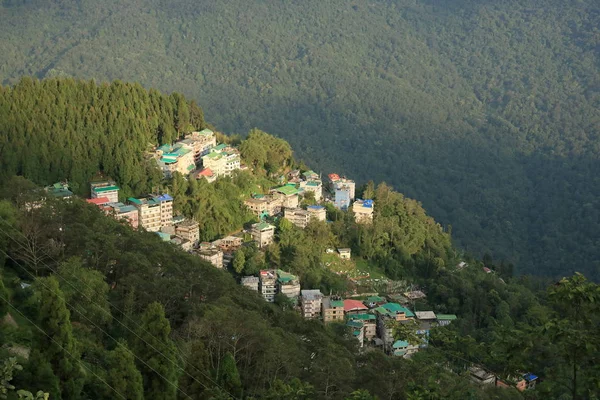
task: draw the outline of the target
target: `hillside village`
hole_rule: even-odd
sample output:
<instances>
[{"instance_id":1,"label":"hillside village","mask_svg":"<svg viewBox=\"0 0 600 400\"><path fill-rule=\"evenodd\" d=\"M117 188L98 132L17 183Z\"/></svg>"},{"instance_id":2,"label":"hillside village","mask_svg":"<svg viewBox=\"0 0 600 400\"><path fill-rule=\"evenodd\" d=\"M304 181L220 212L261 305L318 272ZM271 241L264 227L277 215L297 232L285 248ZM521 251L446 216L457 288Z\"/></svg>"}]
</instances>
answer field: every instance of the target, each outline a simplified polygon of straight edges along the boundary
<instances>
[{"instance_id":1,"label":"hillside village","mask_svg":"<svg viewBox=\"0 0 600 400\"><path fill-rule=\"evenodd\" d=\"M305 229L311 221L327 222L327 205L344 212L350 212L357 224L372 224L377 207L373 199L356 199L356 185L353 180L331 173L324 179L315 171L294 169L279 177L279 185L270 188L267 193L254 193L244 200L244 205L255 217L256 221L242 230L209 242L200 242L200 230L198 222L175 213L173 204L175 200L169 193L157 193L120 200L118 183L108 179L90 182L90 197L87 202L96 206L107 215L128 224L133 228L156 233L161 239L205 260L218 269L227 269L235 274L233 266L238 250L250 244L263 251L276 240L277 223L284 219L300 229ZM305 286L296 275L282 269L262 269L257 275L239 276L240 285L260 295L266 302L283 304L297 310L305 319L318 320L325 324L336 323L345 325L347 335L356 339L360 353L379 348L390 356L409 358L415 353L429 345L430 330L450 324L458 317L453 314L436 313L430 309L417 310L418 300L426 298L425 290L403 282L388 282L383 293L372 291L380 279L371 277L369 272L362 273L347 267L355 262L350 248L328 248L323 255L322 268L337 268L336 273L358 284L352 293L323 293L317 288ZM236 170L247 170L248 166L243 163L239 149L227 143L217 143L215 132L205 129L199 132L192 132L176 143L159 146L150 153L162 172L165 179L171 179L176 172L191 179L205 179L211 184L221 177L231 176ZM471 380L481 386L491 385L500 386L509 384L481 366L471 365L469 369ZM68 198L74 195L65 181L45 188L50 195L60 198ZM537 378L534 374L519 374L519 378L510 384L521 390L535 386ZM462 262L456 266L457 270L468 266Z\"/></svg>"}]
</instances>

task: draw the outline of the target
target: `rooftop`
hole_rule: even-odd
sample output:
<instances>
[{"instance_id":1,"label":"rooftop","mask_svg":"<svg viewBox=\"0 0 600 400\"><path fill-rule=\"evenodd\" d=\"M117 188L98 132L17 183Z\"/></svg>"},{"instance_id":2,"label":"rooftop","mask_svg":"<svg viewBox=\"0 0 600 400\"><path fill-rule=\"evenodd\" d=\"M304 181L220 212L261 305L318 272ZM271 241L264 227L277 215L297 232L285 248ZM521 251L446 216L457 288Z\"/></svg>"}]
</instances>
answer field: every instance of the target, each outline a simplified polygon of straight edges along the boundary
<instances>
[{"instance_id":1,"label":"rooftop","mask_svg":"<svg viewBox=\"0 0 600 400\"><path fill-rule=\"evenodd\" d=\"M436 314L437 321L438 320L456 320L457 318L457 316L453 314Z\"/></svg>"},{"instance_id":2,"label":"rooftop","mask_svg":"<svg viewBox=\"0 0 600 400\"><path fill-rule=\"evenodd\" d=\"M316 300L323 297L323 294L317 289L313 290L301 290L301 295L303 299L308 300Z\"/></svg>"},{"instance_id":3,"label":"rooftop","mask_svg":"<svg viewBox=\"0 0 600 400\"><path fill-rule=\"evenodd\" d=\"M419 311L415 312L417 319L424 320L430 320L436 319L436 314L432 311Z\"/></svg>"},{"instance_id":4,"label":"rooftop","mask_svg":"<svg viewBox=\"0 0 600 400\"><path fill-rule=\"evenodd\" d=\"M376 316L372 314L362 313L364 314L356 314L348 316L349 319L358 320L368 321L369 320L375 320L376 318Z\"/></svg>"},{"instance_id":5,"label":"rooftop","mask_svg":"<svg viewBox=\"0 0 600 400\"><path fill-rule=\"evenodd\" d=\"M355 320L350 320L346 322L346 325L355 328L361 328L363 327L363 323L359 321Z\"/></svg>"},{"instance_id":6,"label":"rooftop","mask_svg":"<svg viewBox=\"0 0 600 400\"><path fill-rule=\"evenodd\" d=\"M346 299L344 300L343 301L344 307L344 311L346 312L358 310L366 310L368 309L361 301L357 300L350 299Z\"/></svg>"},{"instance_id":7,"label":"rooftop","mask_svg":"<svg viewBox=\"0 0 600 400\"><path fill-rule=\"evenodd\" d=\"M367 297L366 301L369 303L377 303L383 302L387 301L383 298L379 296L369 296L371 297Z\"/></svg>"},{"instance_id":8,"label":"rooftop","mask_svg":"<svg viewBox=\"0 0 600 400\"><path fill-rule=\"evenodd\" d=\"M287 196L289 196L294 195L298 193L298 190L294 187L286 185L274 189L274 190Z\"/></svg>"},{"instance_id":9,"label":"rooftop","mask_svg":"<svg viewBox=\"0 0 600 400\"><path fill-rule=\"evenodd\" d=\"M119 187L115 185L110 185L112 186L104 186L96 187L92 188L92 191L97 193L101 193L111 191L118 191L119 189Z\"/></svg>"},{"instance_id":10,"label":"rooftop","mask_svg":"<svg viewBox=\"0 0 600 400\"><path fill-rule=\"evenodd\" d=\"M110 202L108 198L106 197L100 197L98 198L90 199L86 199L86 203L87 202L91 204L100 205L105 204Z\"/></svg>"},{"instance_id":11,"label":"rooftop","mask_svg":"<svg viewBox=\"0 0 600 400\"><path fill-rule=\"evenodd\" d=\"M253 229L260 231L269 230L276 228L274 226L269 224L270 223L263 222L259 222L261 223L257 223L252 226L252 230Z\"/></svg>"},{"instance_id":12,"label":"rooftop","mask_svg":"<svg viewBox=\"0 0 600 400\"><path fill-rule=\"evenodd\" d=\"M393 347L394 349L398 349L405 348L409 346L409 343L406 341L400 340L396 340L398 341L394 342Z\"/></svg>"},{"instance_id":13,"label":"rooftop","mask_svg":"<svg viewBox=\"0 0 600 400\"><path fill-rule=\"evenodd\" d=\"M324 206L316 205L311 205L307 207L307 210L318 211L325 209L325 207Z\"/></svg>"},{"instance_id":14,"label":"rooftop","mask_svg":"<svg viewBox=\"0 0 600 400\"><path fill-rule=\"evenodd\" d=\"M397 303L387 303L383 305L379 308L383 308L389 312L387 313L396 314L403 313L408 317L414 317L414 315L412 311L411 311L407 308Z\"/></svg>"}]
</instances>

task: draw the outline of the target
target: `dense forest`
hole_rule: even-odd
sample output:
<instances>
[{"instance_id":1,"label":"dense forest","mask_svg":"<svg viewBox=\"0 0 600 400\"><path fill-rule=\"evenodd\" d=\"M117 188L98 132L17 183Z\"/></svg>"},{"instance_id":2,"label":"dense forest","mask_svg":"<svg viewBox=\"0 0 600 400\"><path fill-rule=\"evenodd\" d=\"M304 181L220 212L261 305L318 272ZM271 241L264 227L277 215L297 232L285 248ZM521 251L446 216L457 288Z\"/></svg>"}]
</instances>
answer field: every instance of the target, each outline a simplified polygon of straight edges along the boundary
<instances>
[{"instance_id":1,"label":"dense forest","mask_svg":"<svg viewBox=\"0 0 600 400\"><path fill-rule=\"evenodd\" d=\"M550 283L528 276L514 277L511 264L466 258L469 268L455 268L461 258L451 242L450 233L428 216L420 204L383 184L366 183L358 195L374 199L377 205L372 225L357 224L351 214L327 207L329 223L314 221L301 230L282 217L277 222L276 241L263 252L250 245L236 252L232 270L220 270L147 232L135 231L78 198L63 201L49 197L38 185L63 174L85 195L87 179L113 164L111 174L134 196L159 186L176 196L175 212L198 218L204 240L241 228L255 218L241 206L241 199L275 184L269 180L293 167L307 168L293 158L292 148L283 140L254 129L245 139L219 136L239 147L243 161L252 168L210 183L176 176L162 181L155 165L142 157L147 145L174 138L179 132L205 125L202 110L178 94L168 96L120 81L109 85L68 79L23 80L16 86L2 88L3 131L2 154L12 154L7 163L3 157L0 200L0 398L59 399L332 399L365 400L388 399L597 399L600 376L595 358L600 348L599 322L600 287L579 274ZM305 320L284 301L268 304L258 295L240 287L234 279L266 267L285 268L300 277L304 286L342 295L349 291L348 281L324 268L320 259L328 246L349 246L354 256L388 278L406 281L427 289L427 296L413 306L459 316L453 324L432 330L429 347L407 359L388 356L378 350L361 352L344 325ZM470 384L466 368L474 363L507 378L519 371L534 371L542 379L535 389L521 393L512 388L481 388ZM106 160L118 153L125 161L115 165ZM133 143L116 154L124 139ZM88 117L98 122L84 131Z\"/></svg>"},{"instance_id":2,"label":"dense forest","mask_svg":"<svg viewBox=\"0 0 600 400\"><path fill-rule=\"evenodd\" d=\"M598 204L600 139L599 6L596 0L561 1L511 0L409 0L343 1L240 0L224 2L139 0L132 2L75 0L46 2L3 0L0 7L0 52L4 55L0 71L0 82L13 85L23 76L48 77L67 76L104 81L122 79L169 91L179 91L201 103L218 129L244 134L255 126L289 140L299 156L318 170L344 173L364 182L385 180L405 194L419 199L440 223L453 225L455 242L467 251L513 262L519 272L558 276L580 270L599 280L600 261Z\"/></svg>"}]
</instances>

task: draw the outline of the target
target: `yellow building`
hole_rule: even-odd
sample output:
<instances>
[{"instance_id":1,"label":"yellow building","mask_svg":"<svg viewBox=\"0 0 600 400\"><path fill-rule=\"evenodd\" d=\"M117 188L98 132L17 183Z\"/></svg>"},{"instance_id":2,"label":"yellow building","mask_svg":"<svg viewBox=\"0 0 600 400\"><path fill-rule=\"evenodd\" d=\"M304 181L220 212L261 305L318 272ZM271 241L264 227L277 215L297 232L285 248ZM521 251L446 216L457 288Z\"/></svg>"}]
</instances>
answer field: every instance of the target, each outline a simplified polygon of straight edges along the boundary
<instances>
[{"instance_id":1,"label":"yellow building","mask_svg":"<svg viewBox=\"0 0 600 400\"><path fill-rule=\"evenodd\" d=\"M138 220L139 226L149 231L155 232L159 231L161 227L170 226L173 224L173 198L167 194L151 196L143 198L138 199L134 198L129 198L128 200L138 211L139 216Z\"/></svg>"}]
</instances>

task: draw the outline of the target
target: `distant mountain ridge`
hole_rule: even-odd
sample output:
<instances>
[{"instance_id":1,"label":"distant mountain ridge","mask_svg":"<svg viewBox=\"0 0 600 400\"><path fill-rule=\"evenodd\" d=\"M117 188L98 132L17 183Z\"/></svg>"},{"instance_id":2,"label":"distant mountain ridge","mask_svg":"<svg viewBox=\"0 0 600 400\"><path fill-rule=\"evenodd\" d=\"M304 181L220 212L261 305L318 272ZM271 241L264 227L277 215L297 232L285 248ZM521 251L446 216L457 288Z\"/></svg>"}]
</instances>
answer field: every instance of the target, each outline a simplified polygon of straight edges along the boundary
<instances>
[{"instance_id":1,"label":"distant mountain ridge","mask_svg":"<svg viewBox=\"0 0 600 400\"><path fill-rule=\"evenodd\" d=\"M140 0L128 3L79 1L41 2L3 1L0 15L1 51L6 61L0 68L0 81L12 85L23 75L46 77L67 75L100 81L122 79L165 90L179 91L199 102L221 130L244 133L255 126L288 139L300 157L319 169L341 171L362 180L388 181L403 193L420 200L441 223L453 225L456 242L466 250L516 262L519 271L561 276L579 270L598 280L600 276L600 248L594 239L600 236L599 205L600 103L599 44L600 6L593 0L536 2L532 0L457 0L440 3L431 1L266 1L242 0L226 2Z\"/></svg>"}]
</instances>

